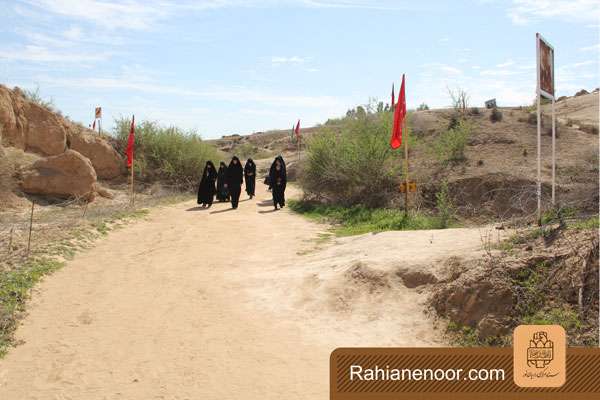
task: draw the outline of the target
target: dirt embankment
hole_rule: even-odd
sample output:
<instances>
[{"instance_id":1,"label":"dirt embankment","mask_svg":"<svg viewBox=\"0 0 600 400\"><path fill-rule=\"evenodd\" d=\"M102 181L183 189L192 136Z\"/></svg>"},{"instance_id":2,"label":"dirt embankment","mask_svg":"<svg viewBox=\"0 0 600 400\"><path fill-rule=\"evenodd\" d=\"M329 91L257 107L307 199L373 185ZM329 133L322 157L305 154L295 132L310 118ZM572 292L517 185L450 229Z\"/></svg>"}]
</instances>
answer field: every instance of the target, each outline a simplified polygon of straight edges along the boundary
<instances>
[{"instance_id":1,"label":"dirt embankment","mask_svg":"<svg viewBox=\"0 0 600 400\"><path fill-rule=\"evenodd\" d=\"M435 206L435 196L441 182L447 181L454 201L461 215L476 219L503 219L515 216L526 216L534 214L536 209L537 149L537 131L535 114L531 108L520 107L516 108L501 108L502 120L494 123L490 119L491 111L479 109L477 113L470 113L468 120L473 130L466 147L464 162L444 164L437 161L434 149L435 140L451 123L453 112L449 110L420 111L411 114L411 123L418 142L411 154L412 172L421 189L421 196L418 200L425 208ZM582 128L574 122L579 117L591 124L595 121L583 118L594 112L596 116L595 123L597 128L598 92L587 95L565 99L556 104L559 111L558 134L556 144L557 178L557 201L560 206L576 208L583 213L596 213L598 201L598 134ZM542 181L544 207L550 207L552 167L551 159L552 142L548 132L550 128L548 115L543 118L544 124L542 140ZM571 123L567 124L562 118L572 115ZM578 103L577 110L569 104Z\"/></svg>"},{"instance_id":2,"label":"dirt embankment","mask_svg":"<svg viewBox=\"0 0 600 400\"><path fill-rule=\"evenodd\" d=\"M567 329L570 345L596 346L598 342L598 232L594 229L566 229L560 225L543 231L529 229L518 233L496 246L488 244L485 257L467 262L456 259L454 268L456 272L453 280L436 286L430 299L433 309L440 315L450 320L452 329L463 335L471 336L472 344L480 343L498 345L510 344L512 328L520 324L561 324Z\"/></svg>"}]
</instances>

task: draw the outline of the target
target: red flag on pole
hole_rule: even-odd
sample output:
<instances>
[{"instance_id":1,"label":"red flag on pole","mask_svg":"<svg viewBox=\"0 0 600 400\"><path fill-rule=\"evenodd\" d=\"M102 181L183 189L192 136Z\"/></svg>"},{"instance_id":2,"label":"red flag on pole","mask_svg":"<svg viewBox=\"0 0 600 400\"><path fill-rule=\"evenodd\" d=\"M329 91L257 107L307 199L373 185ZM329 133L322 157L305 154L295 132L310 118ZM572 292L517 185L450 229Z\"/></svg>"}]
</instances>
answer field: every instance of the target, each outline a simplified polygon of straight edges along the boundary
<instances>
[{"instance_id":1,"label":"red flag on pole","mask_svg":"<svg viewBox=\"0 0 600 400\"><path fill-rule=\"evenodd\" d=\"M399 97L398 103L395 108L394 115L392 134L390 141L390 145L392 149L396 149L400 147L402 143L402 127L406 112L405 85L405 78L403 74L401 87Z\"/></svg>"},{"instance_id":2,"label":"red flag on pole","mask_svg":"<svg viewBox=\"0 0 600 400\"><path fill-rule=\"evenodd\" d=\"M93 129L95 132L96 120L97 119L94 119L92 127L92 131Z\"/></svg>"},{"instance_id":3,"label":"red flag on pole","mask_svg":"<svg viewBox=\"0 0 600 400\"><path fill-rule=\"evenodd\" d=\"M135 139L135 118L136 117L132 116L131 127L130 125L130 130L126 152L127 158L127 167L131 167L133 162L134 143Z\"/></svg>"},{"instance_id":4,"label":"red flag on pole","mask_svg":"<svg viewBox=\"0 0 600 400\"><path fill-rule=\"evenodd\" d=\"M394 110L395 100L394 83L393 83L391 95L391 103L390 110Z\"/></svg>"},{"instance_id":5,"label":"red flag on pole","mask_svg":"<svg viewBox=\"0 0 600 400\"><path fill-rule=\"evenodd\" d=\"M301 137L300 136L300 120L298 120L298 121L295 128L295 133L297 138Z\"/></svg>"}]
</instances>

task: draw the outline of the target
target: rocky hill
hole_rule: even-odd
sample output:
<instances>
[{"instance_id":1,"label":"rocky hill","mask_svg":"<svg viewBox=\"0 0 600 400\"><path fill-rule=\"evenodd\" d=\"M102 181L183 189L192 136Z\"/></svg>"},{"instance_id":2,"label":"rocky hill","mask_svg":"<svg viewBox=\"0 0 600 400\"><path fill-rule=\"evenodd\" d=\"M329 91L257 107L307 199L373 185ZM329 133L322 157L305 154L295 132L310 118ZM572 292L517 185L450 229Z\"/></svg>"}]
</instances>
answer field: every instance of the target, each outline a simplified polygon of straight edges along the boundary
<instances>
[{"instance_id":1,"label":"rocky hill","mask_svg":"<svg viewBox=\"0 0 600 400\"><path fill-rule=\"evenodd\" d=\"M97 193L105 193L98 184L98 180L112 180L125 175L124 159L113 147L108 139L78 124L72 122L46 107L31 100L18 88L10 89L0 84L0 131L2 147L0 154L0 190L4 207L16 201L21 193L59 198L76 198L92 201Z\"/></svg>"}]
</instances>

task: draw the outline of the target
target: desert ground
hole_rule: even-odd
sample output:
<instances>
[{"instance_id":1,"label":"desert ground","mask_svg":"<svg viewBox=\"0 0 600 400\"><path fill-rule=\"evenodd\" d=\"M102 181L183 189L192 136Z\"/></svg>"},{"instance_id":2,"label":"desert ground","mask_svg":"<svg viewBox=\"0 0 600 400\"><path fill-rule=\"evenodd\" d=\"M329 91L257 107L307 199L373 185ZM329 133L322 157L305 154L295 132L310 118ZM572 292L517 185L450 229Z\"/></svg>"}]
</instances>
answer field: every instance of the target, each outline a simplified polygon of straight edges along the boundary
<instances>
[{"instance_id":1,"label":"desert ground","mask_svg":"<svg viewBox=\"0 0 600 400\"><path fill-rule=\"evenodd\" d=\"M442 274L444 260L455 255L479 254L485 229L453 229L437 231L390 232L334 239L326 236L324 225L316 224L286 210L273 212L269 194L260 183L256 199L242 201L237 212L218 202L209 210L197 207L194 201L153 209L145 219L115 231L88 251L81 253L35 288L27 314L16 334L19 343L0 363L0 398L13 399L292 399L325 399L328 395L328 359L333 348L347 346L445 346L443 331L435 328L435 322L425 311L426 292L418 288L432 276L420 274L426 266L430 274ZM293 186L288 195L298 195Z\"/></svg>"}]
</instances>

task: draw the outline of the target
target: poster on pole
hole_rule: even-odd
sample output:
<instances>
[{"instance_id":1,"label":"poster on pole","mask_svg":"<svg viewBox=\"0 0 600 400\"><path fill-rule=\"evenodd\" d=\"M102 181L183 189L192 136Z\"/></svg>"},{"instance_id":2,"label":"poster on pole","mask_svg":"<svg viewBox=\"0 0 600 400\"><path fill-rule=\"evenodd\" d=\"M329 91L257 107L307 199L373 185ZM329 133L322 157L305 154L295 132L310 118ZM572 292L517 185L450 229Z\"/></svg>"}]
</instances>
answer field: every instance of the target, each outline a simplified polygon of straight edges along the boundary
<instances>
[{"instance_id":1,"label":"poster on pole","mask_svg":"<svg viewBox=\"0 0 600 400\"><path fill-rule=\"evenodd\" d=\"M536 97L537 107L537 207L538 223L542 225L542 177L541 126L542 111L541 108L541 100L542 96L551 100L552 132L552 206L554 207L556 203L556 133L555 106L555 90L554 47L538 33L536 33L537 83Z\"/></svg>"},{"instance_id":2,"label":"poster on pole","mask_svg":"<svg viewBox=\"0 0 600 400\"><path fill-rule=\"evenodd\" d=\"M537 63L538 89L539 93L545 97L550 99L554 99L555 90L554 79L554 49L539 33L536 35L537 41Z\"/></svg>"},{"instance_id":3,"label":"poster on pole","mask_svg":"<svg viewBox=\"0 0 600 400\"><path fill-rule=\"evenodd\" d=\"M95 118L98 119L102 118L102 111L101 107L96 107L95 110Z\"/></svg>"}]
</instances>

